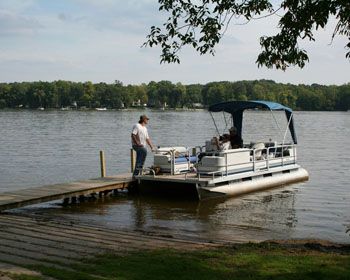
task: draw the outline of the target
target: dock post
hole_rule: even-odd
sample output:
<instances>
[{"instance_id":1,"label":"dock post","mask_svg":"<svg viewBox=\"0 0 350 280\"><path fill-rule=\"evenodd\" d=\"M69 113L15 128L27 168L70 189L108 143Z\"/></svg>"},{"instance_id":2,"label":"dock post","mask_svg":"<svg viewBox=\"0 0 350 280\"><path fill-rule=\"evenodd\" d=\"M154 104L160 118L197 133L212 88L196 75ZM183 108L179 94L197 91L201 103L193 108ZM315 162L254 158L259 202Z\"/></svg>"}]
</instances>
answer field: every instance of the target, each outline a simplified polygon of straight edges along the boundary
<instances>
[{"instance_id":1,"label":"dock post","mask_svg":"<svg viewBox=\"0 0 350 280\"><path fill-rule=\"evenodd\" d=\"M135 169L136 159L136 154L135 150L131 148L130 151L131 167L131 172L133 173Z\"/></svg>"},{"instance_id":2,"label":"dock post","mask_svg":"<svg viewBox=\"0 0 350 280\"><path fill-rule=\"evenodd\" d=\"M100 151L100 161L101 173L101 177L105 177L106 175L105 163L105 159L104 152L102 151Z\"/></svg>"},{"instance_id":3,"label":"dock post","mask_svg":"<svg viewBox=\"0 0 350 280\"><path fill-rule=\"evenodd\" d=\"M69 197L67 197L63 199L63 205L66 206L69 204Z\"/></svg>"}]
</instances>

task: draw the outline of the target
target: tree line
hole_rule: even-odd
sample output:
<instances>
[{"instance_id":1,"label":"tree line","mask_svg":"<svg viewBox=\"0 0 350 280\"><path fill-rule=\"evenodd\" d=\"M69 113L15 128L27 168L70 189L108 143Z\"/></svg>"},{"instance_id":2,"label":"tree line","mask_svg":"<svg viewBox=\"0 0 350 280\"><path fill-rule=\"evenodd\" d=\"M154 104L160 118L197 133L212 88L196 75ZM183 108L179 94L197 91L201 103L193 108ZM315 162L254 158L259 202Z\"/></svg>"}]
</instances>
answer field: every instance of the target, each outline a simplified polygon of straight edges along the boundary
<instances>
[{"instance_id":1,"label":"tree line","mask_svg":"<svg viewBox=\"0 0 350 280\"><path fill-rule=\"evenodd\" d=\"M296 110L339 111L345 111L350 109L350 83L338 86L334 85L327 86L318 84L304 85L281 84L270 80L241 81L233 82L224 81L220 82L212 82L205 84L193 84L187 85L165 81L156 82L152 81L147 84L135 85L124 85L119 80L111 84L103 83L60 81L50 82L26 82L0 83L0 108L28 108L35 109L39 107L50 108L58 108L75 106L79 108L93 108L102 107L119 109L145 105L149 107L158 108L166 107L171 108L187 108L206 107L215 103L232 100L265 100L277 102Z\"/></svg>"}]
</instances>

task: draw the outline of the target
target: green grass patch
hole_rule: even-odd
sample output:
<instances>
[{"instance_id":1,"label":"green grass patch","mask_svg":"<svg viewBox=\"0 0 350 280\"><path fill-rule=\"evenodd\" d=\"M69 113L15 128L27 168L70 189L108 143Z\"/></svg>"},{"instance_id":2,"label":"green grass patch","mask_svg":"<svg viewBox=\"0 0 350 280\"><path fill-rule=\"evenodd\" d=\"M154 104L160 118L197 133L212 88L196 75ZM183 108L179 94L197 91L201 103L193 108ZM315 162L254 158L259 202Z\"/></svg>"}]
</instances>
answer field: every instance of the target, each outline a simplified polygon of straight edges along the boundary
<instances>
[{"instance_id":1,"label":"green grass patch","mask_svg":"<svg viewBox=\"0 0 350 280\"><path fill-rule=\"evenodd\" d=\"M277 245L265 244L247 244L228 248L223 248L211 250L203 250L187 252L171 250L139 251L122 256L112 255L105 255L84 261L81 265L72 266L73 271L42 267L37 267L43 274L58 279L82 279L86 280L93 279L139 279L145 280L150 279L154 280L159 279L237 279L241 280L250 279L279 279L283 280L296 279L315 279L319 280L326 279L349 279L350 271L350 252L325 252L301 248L295 248Z\"/></svg>"}]
</instances>

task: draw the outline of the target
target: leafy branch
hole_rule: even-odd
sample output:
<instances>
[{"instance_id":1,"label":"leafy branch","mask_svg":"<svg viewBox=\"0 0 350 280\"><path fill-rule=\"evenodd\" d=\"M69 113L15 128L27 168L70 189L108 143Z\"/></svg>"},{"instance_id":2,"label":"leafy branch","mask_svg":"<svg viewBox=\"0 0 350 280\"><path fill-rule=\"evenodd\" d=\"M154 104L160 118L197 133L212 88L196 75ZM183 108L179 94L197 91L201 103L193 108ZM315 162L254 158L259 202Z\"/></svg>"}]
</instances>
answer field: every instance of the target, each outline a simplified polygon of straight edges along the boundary
<instances>
[{"instance_id":1,"label":"leafy branch","mask_svg":"<svg viewBox=\"0 0 350 280\"><path fill-rule=\"evenodd\" d=\"M314 41L314 31L325 27L331 16L336 18L337 23L332 36L332 41L336 35L347 36L349 41L345 47L347 51L345 57L350 60L350 0L284 0L274 8L271 0L203 0L199 1L183 0L159 0L159 10L168 13L169 17L161 27L152 26L143 46L160 46L162 51L160 58L160 63L180 63L179 52L183 46L189 45L202 55L208 53L214 55L216 46L221 40L232 20L245 19L247 24L252 20L261 20L282 11L278 26L280 31L274 36L264 36L259 39L262 50L257 59L257 65L284 70L291 65L296 65L302 68L309 59L307 52L299 47L299 41L304 40Z\"/></svg>"}]
</instances>

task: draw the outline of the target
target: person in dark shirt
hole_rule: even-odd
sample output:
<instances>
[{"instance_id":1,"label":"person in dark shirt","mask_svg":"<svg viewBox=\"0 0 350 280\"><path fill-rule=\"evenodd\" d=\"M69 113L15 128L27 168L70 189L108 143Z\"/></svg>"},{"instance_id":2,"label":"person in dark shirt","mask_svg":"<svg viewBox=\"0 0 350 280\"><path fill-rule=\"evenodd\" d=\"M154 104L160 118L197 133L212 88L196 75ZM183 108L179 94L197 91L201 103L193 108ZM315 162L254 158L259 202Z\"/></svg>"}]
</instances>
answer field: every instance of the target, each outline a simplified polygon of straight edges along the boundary
<instances>
[{"instance_id":1,"label":"person in dark shirt","mask_svg":"<svg viewBox=\"0 0 350 280\"><path fill-rule=\"evenodd\" d=\"M232 149L241 148L243 147L243 141L241 137L237 134L237 130L236 127L231 127L229 130L230 139L231 147Z\"/></svg>"}]
</instances>

